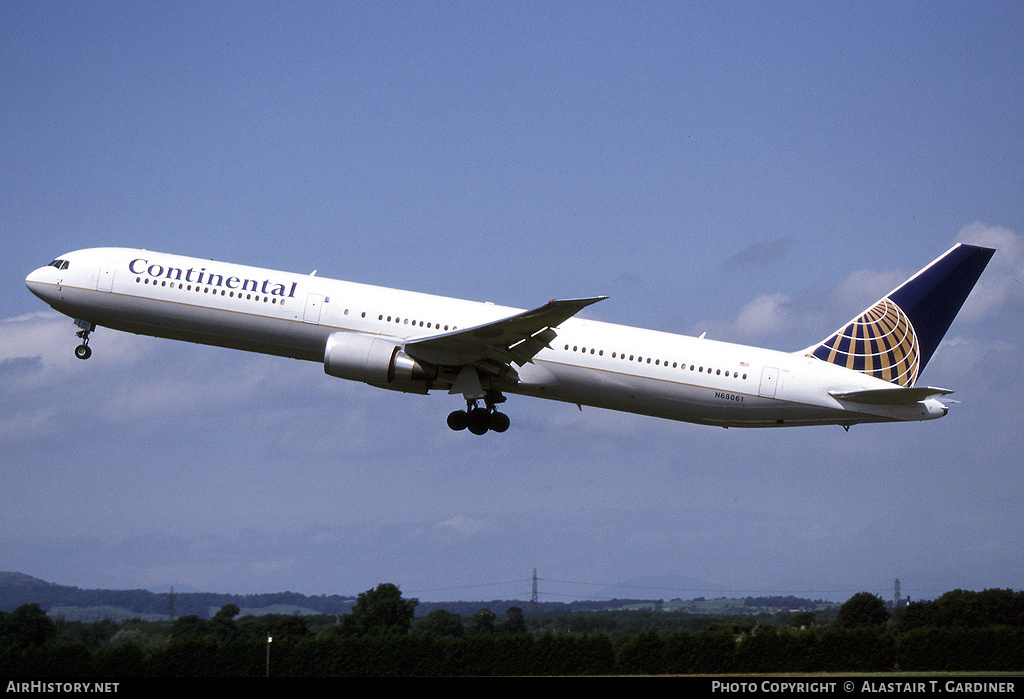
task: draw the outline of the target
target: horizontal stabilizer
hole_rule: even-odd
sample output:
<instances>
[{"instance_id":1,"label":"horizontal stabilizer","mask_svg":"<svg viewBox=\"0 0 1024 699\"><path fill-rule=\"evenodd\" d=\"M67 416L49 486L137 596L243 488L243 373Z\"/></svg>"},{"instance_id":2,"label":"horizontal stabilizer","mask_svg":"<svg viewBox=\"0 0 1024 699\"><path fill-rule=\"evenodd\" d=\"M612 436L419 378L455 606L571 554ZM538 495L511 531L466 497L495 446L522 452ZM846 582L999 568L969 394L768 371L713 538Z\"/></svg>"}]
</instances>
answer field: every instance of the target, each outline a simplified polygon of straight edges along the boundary
<instances>
[{"instance_id":1,"label":"horizontal stabilizer","mask_svg":"<svg viewBox=\"0 0 1024 699\"><path fill-rule=\"evenodd\" d=\"M949 394L954 391L935 387L920 387L918 388L907 388L875 389L845 392L837 391L828 391L830 395L838 400L875 405L895 405L918 402L930 398Z\"/></svg>"}]
</instances>

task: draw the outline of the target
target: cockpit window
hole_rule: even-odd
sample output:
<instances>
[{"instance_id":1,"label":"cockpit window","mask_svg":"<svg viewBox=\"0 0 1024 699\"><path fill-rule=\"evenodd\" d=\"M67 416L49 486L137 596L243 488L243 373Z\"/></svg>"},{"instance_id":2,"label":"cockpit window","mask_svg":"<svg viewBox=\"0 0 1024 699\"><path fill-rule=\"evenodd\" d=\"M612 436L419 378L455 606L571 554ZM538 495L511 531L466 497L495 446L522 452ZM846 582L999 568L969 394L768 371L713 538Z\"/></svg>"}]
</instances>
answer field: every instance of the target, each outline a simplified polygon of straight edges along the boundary
<instances>
[{"instance_id":1,"label":"cockpit window","mask_svg":"<svg viewBox=\"0 0 1024 699\"><path fill-rule=\"evenodd\" d=\"M53 261L47 266L52 266L60 270L64 270L68 269L69 264L70 263L66 260L57 259Z\"/></svg>"}]
</instances>

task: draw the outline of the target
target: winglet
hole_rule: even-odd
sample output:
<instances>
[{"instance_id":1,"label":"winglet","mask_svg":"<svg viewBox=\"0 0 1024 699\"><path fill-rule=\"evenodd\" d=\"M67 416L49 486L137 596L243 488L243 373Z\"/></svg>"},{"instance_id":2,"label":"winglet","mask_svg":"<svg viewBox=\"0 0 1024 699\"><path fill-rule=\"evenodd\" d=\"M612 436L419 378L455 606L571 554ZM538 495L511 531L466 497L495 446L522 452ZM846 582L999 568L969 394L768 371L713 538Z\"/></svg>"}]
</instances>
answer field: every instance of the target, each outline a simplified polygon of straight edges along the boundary
<instances>
[{"instance_id":1,"label":"winglet","mask_svg":"<svg viewBox=\"0 0 1024 699\"><path fill-rule=\"evenodd\" d=\"M600 296L587 298L551 300L545 305L533 311L529 311L522 316L528 317L534 314L541 315L555 322L549 322L547 327L555 327L565 320L575 315L585 308L609 297Z\"/></svg>"}]
</instances>

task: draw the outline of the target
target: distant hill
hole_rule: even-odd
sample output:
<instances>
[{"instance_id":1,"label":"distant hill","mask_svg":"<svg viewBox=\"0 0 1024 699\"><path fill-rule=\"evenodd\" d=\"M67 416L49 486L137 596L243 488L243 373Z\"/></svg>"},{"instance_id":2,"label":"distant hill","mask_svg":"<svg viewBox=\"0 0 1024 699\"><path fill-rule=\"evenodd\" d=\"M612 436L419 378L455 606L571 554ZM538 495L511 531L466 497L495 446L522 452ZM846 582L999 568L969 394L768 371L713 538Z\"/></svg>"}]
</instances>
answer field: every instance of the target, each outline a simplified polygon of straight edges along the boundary
<instances>
[{"instance_id":1,"label":"distant hill","mask_svg":"<svg viewBox=\"0 0 1024 699\"><path fill-rule=\"evenodd\" d=\"M31 589L52 588L61 587L55 583L50 583L23 573L13 572L0 572L0 588L8 589Z\"/></svg>"},{"instance_id":2,"label":"distant hill","mask_svg":"<svg viewBox=\"0 0 1024 699\"><path fill-rule=\"evenodd\" d=\"M124 618L136 616L150 619L168 616L169 595L142 589L120 590L84 589L47 582L22 573L12 572L0 572L0 610L9 612L25 603L38 603L43 610L70 618L80 616L73 610L82 608L92 610L86 614ZM256 611L274 607L273 613L293 613L341 615L349 613L356 598L333 595L310 596L289 592L249 595L235 595L219 593L182 593L174 592L174 617L195 615L206 619L226 604L234 604L249 614L269 613Z\"/></svg>"}]
</instances>

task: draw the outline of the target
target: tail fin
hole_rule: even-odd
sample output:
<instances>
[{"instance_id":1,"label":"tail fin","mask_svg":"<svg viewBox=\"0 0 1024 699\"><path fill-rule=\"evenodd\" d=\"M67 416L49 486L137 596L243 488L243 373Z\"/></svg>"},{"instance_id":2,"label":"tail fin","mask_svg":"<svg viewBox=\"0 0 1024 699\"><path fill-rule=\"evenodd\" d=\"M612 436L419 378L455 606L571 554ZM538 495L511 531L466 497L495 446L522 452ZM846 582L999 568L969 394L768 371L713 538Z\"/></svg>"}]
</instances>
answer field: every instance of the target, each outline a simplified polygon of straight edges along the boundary
<instances>
[{"instance_id":1,"label":"tail fin","mask_svg":"<svg viewBox=\"0 0 1024 699\"><path fill-rule=\"evenodd\" d=\"M958 244L821 343L805 351L807 355L873 376L903 387L912 387L928 362L994 253L993 249L964 244Z\"/></svg>"}]
</instances>

